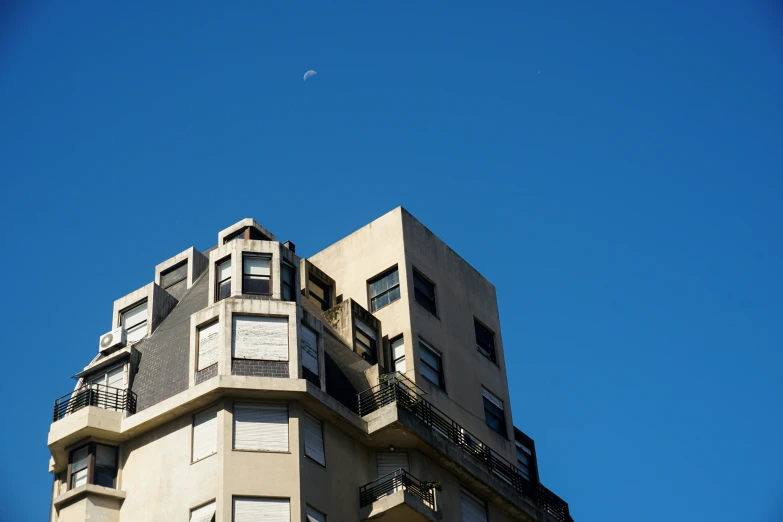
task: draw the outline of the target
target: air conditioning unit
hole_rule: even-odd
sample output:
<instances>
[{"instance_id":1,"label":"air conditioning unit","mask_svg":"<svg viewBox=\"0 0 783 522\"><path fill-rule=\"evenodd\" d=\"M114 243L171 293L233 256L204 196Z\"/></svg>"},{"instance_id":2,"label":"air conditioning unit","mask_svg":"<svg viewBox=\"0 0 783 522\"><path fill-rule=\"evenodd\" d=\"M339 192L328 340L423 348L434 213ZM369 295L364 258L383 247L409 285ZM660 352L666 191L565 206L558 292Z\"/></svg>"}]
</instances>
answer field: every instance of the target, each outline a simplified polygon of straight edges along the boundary
<instances>
[{"instance_id":1,"label":"air conditioning unit","mask_svg":"<svg viewBox=\"0 0 783 522\"><path fill-rule=\"evenodd\" d=\"M101 336L99 343L99 353L104 354L113 351L126 345L126 336L124 328L119 327Z\"/></svg>"}]
</instances>

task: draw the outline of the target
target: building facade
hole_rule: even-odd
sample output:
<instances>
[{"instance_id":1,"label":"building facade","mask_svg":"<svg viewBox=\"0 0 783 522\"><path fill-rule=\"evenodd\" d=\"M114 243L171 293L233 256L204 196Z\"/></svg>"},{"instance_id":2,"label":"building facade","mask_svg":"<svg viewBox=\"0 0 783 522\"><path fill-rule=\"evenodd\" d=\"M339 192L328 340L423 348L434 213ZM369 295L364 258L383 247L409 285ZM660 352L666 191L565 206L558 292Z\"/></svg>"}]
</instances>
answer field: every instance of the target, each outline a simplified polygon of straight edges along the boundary
<instances>
[{"instance_id":1,"label":"building facade","mask_svg":"<svg viewBox=\"0 0 783 522\"><path fill-rule=\"evenodd\" d=\"M540 483L534 441L513 425L495 287L405 210L399 207L309 258L298 258L292 242L278 242L273 233L248 218L218 233L217 245L203 253L191 248L156 266L154 281L114 302L110 332L99 338L99 353L78 375L76 389L56 400L48 439L53 486L50 522L223 522L358 521L571 522L567 504Z\"/></svg>"}]
</instances>

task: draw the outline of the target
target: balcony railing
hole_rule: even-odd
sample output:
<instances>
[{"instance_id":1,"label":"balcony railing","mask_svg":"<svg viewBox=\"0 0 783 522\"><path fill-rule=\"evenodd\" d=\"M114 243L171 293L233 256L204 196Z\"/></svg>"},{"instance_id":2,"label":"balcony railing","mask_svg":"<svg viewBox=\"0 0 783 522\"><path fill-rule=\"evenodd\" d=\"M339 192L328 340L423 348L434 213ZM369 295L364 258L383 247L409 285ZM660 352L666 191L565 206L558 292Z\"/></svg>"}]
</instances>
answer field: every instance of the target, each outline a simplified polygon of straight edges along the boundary
<instances>
[{"instance_id":1,"label":"balcony railing","mask_svg":"<svg viewBox=\"0 0 783 522\"><path fill-rule=\"evenodd\" d=\"M364 507L384 497L392 494L397 491L404 490L422 500L430 509L435 510L434 486L431 484L425 484L403 469L398 469L365 485L360 488L360 507Z\"/></svg>"},{"instance_id":2,"label":"balcony railing","mask_svg":"<svg viewBox=\"0 0 783 522\"><path fill-rule=\"evenodd\" d=\"M109 410L126 411L130 414L136 413L136 394L128 390L120 389L98 384L90 384L54 400L53 422L57 421L74 412L88 406L95 406Z\"/></svg>"},{"instance_id":3,"label":"balcony railing","mask_svg":"<svg viewBox=\"0 0 783 522\"><path fill-rule=\"evenodd\" d=\"M488 446L457 423L446 414L423 398L423 392L411 381L402 375L397 373L387 375L385 381L376 386L358 394L358 414L364 416L389 404L394 403L410 412L427 425L436 433L457 445L473 457L484 464L491 473L514 488L535 501L539 507L560 522L571 522L568 504L542 485L527 480L513 464L493 451Z\"/></svg>"}]
</instances>

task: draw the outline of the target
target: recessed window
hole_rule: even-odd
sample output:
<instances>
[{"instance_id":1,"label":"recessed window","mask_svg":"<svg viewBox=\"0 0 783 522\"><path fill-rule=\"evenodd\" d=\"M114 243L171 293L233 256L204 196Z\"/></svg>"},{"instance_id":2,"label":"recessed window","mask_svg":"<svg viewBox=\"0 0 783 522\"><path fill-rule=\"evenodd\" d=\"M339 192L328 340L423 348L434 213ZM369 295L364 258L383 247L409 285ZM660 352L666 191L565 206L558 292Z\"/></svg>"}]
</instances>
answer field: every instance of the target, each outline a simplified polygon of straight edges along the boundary
<instances>
[{"instance_id":1,"label":"recessed window","mask_svg":"<svg viewBox=\"0 0 783 522\"><path fill-rule=\"evenodd\" d=\"M445 380L443 370L442 357L440 353L419 337L419 351L420 359L422 363L421 368L421 374L428 380L445 391Z\"/></svg>"},{"instance_id":2,"label":"recessed window","mask_svg":"<svg viewBox=\"0 0 783 522\"><path fill-rule=\"evenodd\" d=\"M193 462L197 461L217 453L217 410L213 408L207 411L194 415L193 430L192 457Z\"/></svg>"},{"instance_id":3,"label":"recessed window","mask_svg":"<svg viewBox=\"0 0 783 522\"><path fill-rule=\"evenodd\" d=\"M476 338L477 350L483 355L493 362L496 362L495 347L494 334L480 323L474 318L474 325Z\"/></svg>"},{"instance_id":4,"label":"recessed window","mask_svg":"<svg viewBox=\"0 0 783 522\"><path fill-rule=\"evenodd\" d=\"M198 329L198 350L197 371L200 371L212 365L217 363L218 357L219 322L215 321L210 324L203 326Z\"/></svg>"},{"instance_id":5,"label":"recessed window","mask_svg":"<svg viewBox=\"0 0 783 522\"><path fill-rule=\"evenodd\" d=\"M273 452L288 452L288 409L286 405L270 404L235 403L233 415L233 448L240 450L249 450Z\"/></svg>"},{"instance_id":6,"label":"recessed window","mask_svg":"<svg viewBox=\"0 0 783 522\"><path fill-rule=\"evenodd\" d=\"M232 319L232 356L237 359L252 359L272 361L287 361L289 357L288 342L288 317L257 316L241 315L233 314Z\"/></svg>"},{"instance_id":7,"label":"recessed window","mask_svg":"<svg viewBox=\"0 0 783 522\"><path fill-rule=\"evenodd\" d=\"M400 373L405 373L406 369L404 337L400 336L390 342L393 361L393 370Z\"/></svg>"},{"instance_id":8,"label":"recessed window","mask_svg":"<svg viewBox=\"0 0 783 522\"><path fill-rule=\"evenodd\" d=\"M216 509L216 503L213 501L198 508L192 509L191 512L190 522L214 522L215 513Z\"/></svg>"},{"instance_id":9,"label":"recessed window","mask_svg":"<svg viewBox=\"0 0 783 522\"><path fill-rule=\"evenodd\" d=\"M271 277L270 272L271 256L261 254L243 253L243 285L242 289L244 294L263 294L267 295L271 294Z\"/></svg>"},{"instance_id":10,"label":"recessed window","mask_svg":"<svg viewBox=\"0 0 783 522\"><path fill-rule=\"evenodd\" d=\"M465 489L461 489L460 494L462 517L462 522L487 522L487 512L486 503Z\"/></svg>"},{"instance_id":11,"label":"recessed window","mask_svg":"<svg viewBox=\"0 0 783 522\"><path fill-rule=\"evenodd\" d=\"M504 406L503 401L487 390L482 388L485 417L486 424L495 431L505 436L506 432Z\"/></svg>"},{"instance_id":12,"label":"recessed window","mask_svg":"<svg viewBox=\"0 0 783 522\"><path fill-rule=\"evenodd\" d=\"M188 263L185 261L161 273L160 280L160 286L170 294L179 299L184 293L187 288Z\"/></svg>"},{"instance_id":13,"label":"recessed window","mask_svg":"<svg viewBox=\"0 0 783 522\"><path fill-rule=\"evenodd\" d=\"M306 522L326 522L326 515L309 505L307 505L306 510Z\"/></svg>"},{"instance_id":14,"label":"recessed window","mask_svg":"<svg viewBox=\"0 0 783 522\"><path fill-rule=\"evenodd\" d=\"M312 302L321 307L322 310L325 311L331 308L331 286L319 279L311 273L309 277L308 283L309 297Z\"/></svg>"},{"instance_id":15,"label":"recessed window","mask_svg":"<svg viewBox=\"0 0 783 522\"><path fill-rule=\"evenodd\" d=\"M517 466L522 477L527 480L531 480L530 468L531 466L532 451L521 443L516 442L516 446Z\"/></svg>"},{"instance_id":16,"label":"recessed window","mask_svg":"<svg viewBox=\"0 0 783 522\"><path fill-rule=\"evenodd\" d=\"M118 447L95 443L90 443L71 452L69 462L69 490L88 483L115 489L118 464Z\"/></svg>"},{"instance_id":17,"label":"recessed window","mask_svg":"<svg viewBox=\"0 0 783 522\"><path fill-rule=\"evenodd\" d=\"M290 499L263 497L233 497L233 515L232 522L257 522L261 521L280 522L291 522L290 505Z\"/></svg>"},{"instance_id":18,"label":"recessed window","mask_svg":"<svg viewBox=\"0 0 783 522\"><path fill-rule=\"evenodd\" d=\"M305 378L312 377L311 382L315 380L314 384L320 385L319 376L318 339L317 333L309 327L302 325L301 330L301 349L302 365L304 370ZM307 375L308 371L311 375Z\"/></svg>"},{"instance_id":19,"label":"recessed window","mask_svg":"<svg viewBox=\"0 0 783 522\"><path fill-rule=\"evenodd\" d=\"M377 360L377 333L374 328L371 327L359 319L355 319L355 351L366 360L374 365Z\"/></svg>"},{"instance_id":20,"label":"recessed window","mask_svg":"<svg viewBox=\"0 0 783 522\"><path fill-rule=\"evenodd\" d=\"M296 301L295 270L295 268L287 263L283 262L281 264L281 298L285 301Z\"/></svg>"},{"instance_id":21,"label":"recessed window","mask_svg":"<svg viewBox=\"0 0 783 522\"><path fill-rule=\"evenodd\" d=\"M400 299L400 287L398 270L395 266L393 270L379 277L369 281L371 307L371 311L374 312L399 299Z\"/></svg>"},{"instance_id":22,"label":"recessed window","mask_svg":"<svg viewBox=\"0 0 783 522\"><path fill-rule=\"evenodd\" d=\"M226 244L236 239L261 240L268 240L268 238L262 234L259 230L254 227L244 227L228 235L224 238L223 243Z\"/></svg>"},{"instance_id":23,"label":"recessed window","mask_svg":"<svg viewBox=\"0 0 783 522\"><path fill-rule=\"evenodd\" d=\"M147 332L147 299L132 306L131 308L121 312L120 325L125 329L127 342L135 342L140 340L146 336Z\"/></svg>"},{"instance_id":24,"label":"recessed window","mask_svg":"<svg viewBox=\"0 0 783 522\"><path fill-rule=\"evenodd\" d=\"M216 266L216 290L215 301L218 301L228 297L231 295L231 258L229 257L224 260L217 263Z\"/></svg>"},{"instance_id":25,"label":"recessed window","mask_svg":"<svg viewBox=\"0 0 783 522\"><path fill-rule=\"evenodd\" d=\"M323 431L323 426L322 422L305 412L303 423L304 427L304 447L305 455L324 467L325 465L325 457Z\"/></svg>"},{"instance_id":26,"label":"recessed window","mask_svg":"<svg viewBox=\"0 0 783 522\"><path fill-rule=\"evenodd\" d=\"M415 300L432 314L437 315L436 311L435 296L435 285L426 279L414 269L413 275L414 283Z\"/></svg>"}]
</instances>

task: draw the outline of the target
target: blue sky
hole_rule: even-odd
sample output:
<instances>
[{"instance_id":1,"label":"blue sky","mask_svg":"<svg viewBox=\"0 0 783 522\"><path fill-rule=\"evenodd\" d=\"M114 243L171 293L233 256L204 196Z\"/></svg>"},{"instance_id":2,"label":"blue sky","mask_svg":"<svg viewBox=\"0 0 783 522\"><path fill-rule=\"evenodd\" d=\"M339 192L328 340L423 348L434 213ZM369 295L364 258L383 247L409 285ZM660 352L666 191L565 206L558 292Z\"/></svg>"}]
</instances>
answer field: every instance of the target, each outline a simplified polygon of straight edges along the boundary
<instances>
[{"instance_id":1,"label":"blue sky","mask_svg":"<svg viewBox=\"0 0 783 522\"><path fill-rule=\"evenodd\" d=\"M569 502L576 522L773 521L783 518L782 328L783 10L773 1L594 2L231 2L225 5L191 2L7 2L0 5L0 144L2 269L6 279L3 398L3 448L1 520L44 521L49 497L46 438L53 400L71 388L71 378L95 353L97 336L109 329L112 301L152 280L156 264L192 245L202 250L215 244L217 231L244 217L253 217L308 256L396 206L403 205L497 285L515 423L536 440L543 482ZM319 72L305 83L301 77L308 68Z\"/></svg>"}]
</instances>

